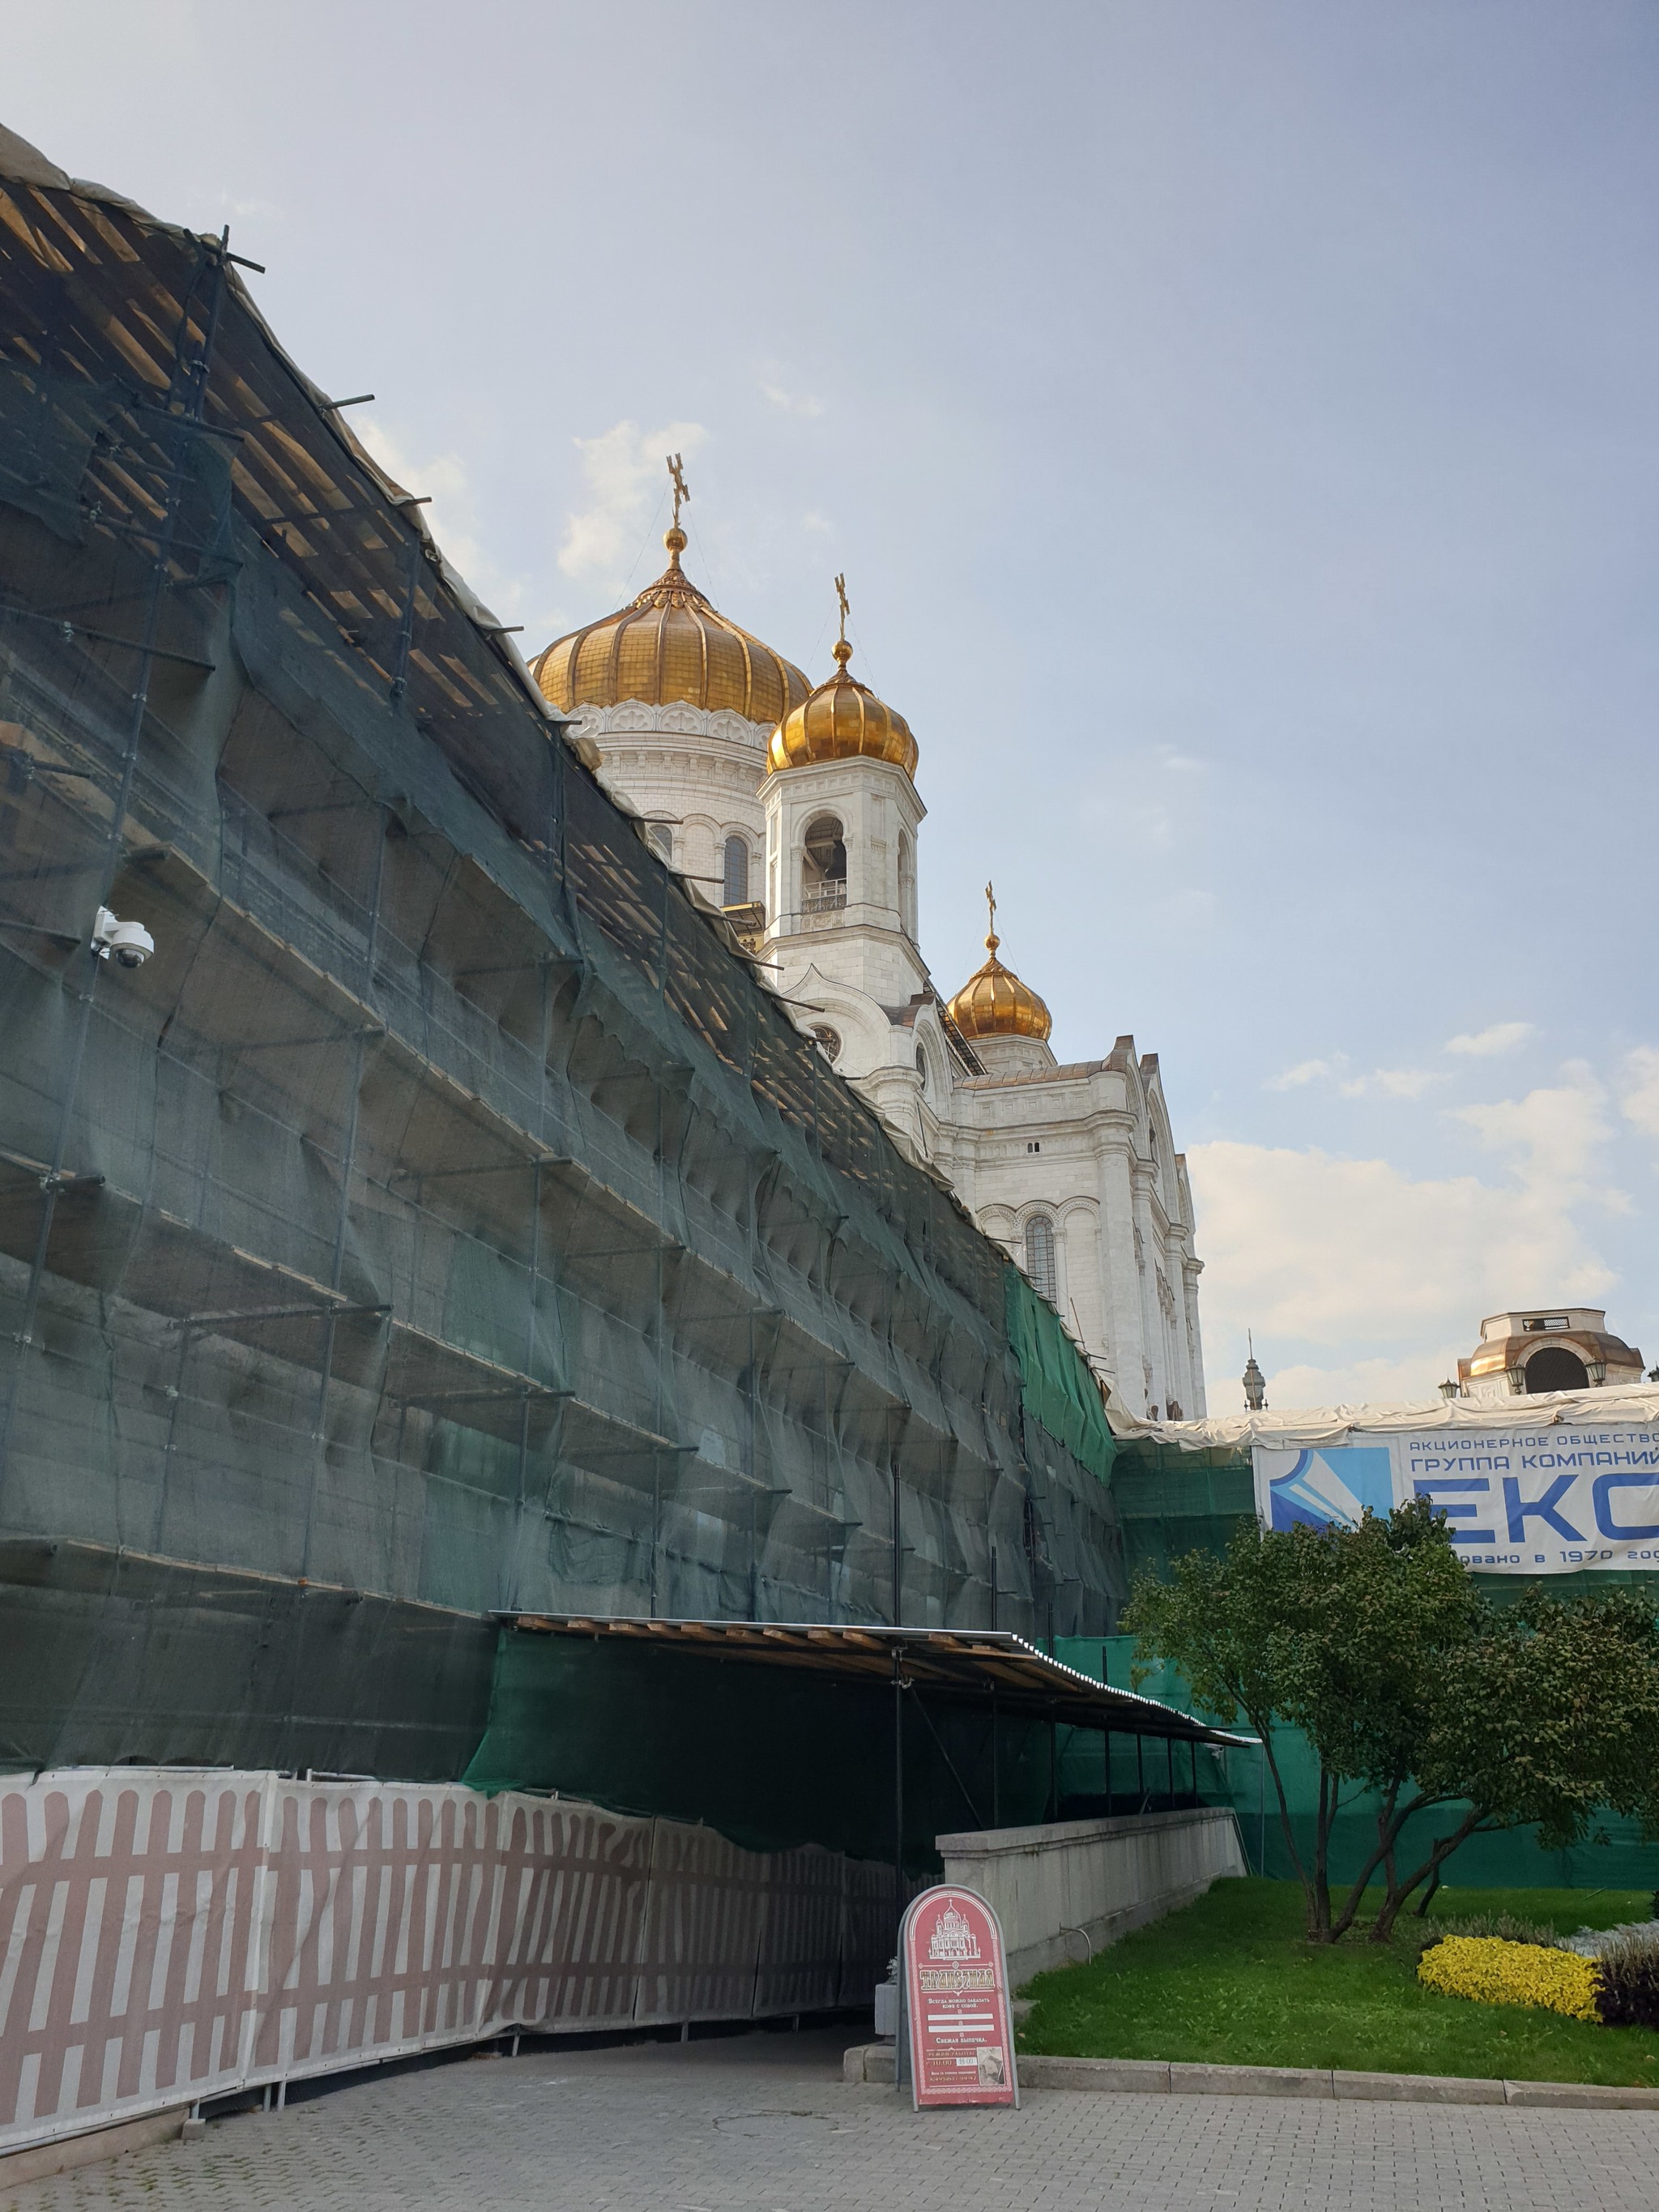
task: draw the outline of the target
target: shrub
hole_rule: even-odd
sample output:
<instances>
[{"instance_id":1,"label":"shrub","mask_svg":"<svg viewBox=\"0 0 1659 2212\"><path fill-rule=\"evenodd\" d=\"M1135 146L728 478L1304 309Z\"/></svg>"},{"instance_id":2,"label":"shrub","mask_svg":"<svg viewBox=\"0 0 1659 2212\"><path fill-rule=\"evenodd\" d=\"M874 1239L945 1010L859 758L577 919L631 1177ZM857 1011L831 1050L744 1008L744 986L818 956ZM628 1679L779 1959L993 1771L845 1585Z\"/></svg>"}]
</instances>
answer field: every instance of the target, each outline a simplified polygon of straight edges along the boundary
<instances>
[{"instance_id":1,"label":"shrub","mask_svg":"<svg viewBox=\"0 0 1659 2212\"><path fill-rule=\"evenodd\" d=\"M1418 1970L1419 1981L1431 1989L1484 2002L1547 2009L1589 2022L1600 2020L1596 1999L1598 1962L1549 1947L1490 1937L1449 1936L1424 1954Z\"/></svg>"},{"instance_id":2,"label":"shrub","mask_svg":"<svg viewBox=\"0 0 1659 2212\"><path fill-rule=\"evenodd\" d=\"M1554 1929L1540 1923L1534 1923L1506 1912L1482 1913L1447 1917L1433 1932L1431 1941L1449 1936L1495 1939L1547 1948L1559 1948L1559 1938Z\"/></svg>"},{"instance_id":3,"label":"shrub","mask_svg":"<svg viewBox=\"0 0 1659 2212\"><path fill-rule=\"evenodd\" d=\"M1600 1955L1596 2002L1599 2017L1607 2026L1659 2027L1659 1935L1646 1931L1610 1934Z\"/></svg>"}]
</instances>

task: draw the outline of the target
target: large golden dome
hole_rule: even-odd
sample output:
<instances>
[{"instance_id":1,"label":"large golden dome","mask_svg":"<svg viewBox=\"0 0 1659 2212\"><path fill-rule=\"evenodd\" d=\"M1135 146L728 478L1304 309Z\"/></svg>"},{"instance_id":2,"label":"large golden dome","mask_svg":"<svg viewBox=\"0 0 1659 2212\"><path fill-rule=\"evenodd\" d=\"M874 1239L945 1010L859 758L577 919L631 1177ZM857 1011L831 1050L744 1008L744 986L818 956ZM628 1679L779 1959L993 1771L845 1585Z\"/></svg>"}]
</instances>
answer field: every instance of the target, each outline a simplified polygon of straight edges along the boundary
<instances>
[{"instance_id":1,"label":"large golden dome","mask_svg":"<svg viewBox=\"0 0 1659 2212\"><path fill-rule=\"evenodd\" d=\"M989 958L949 1002L947 1012L961 1032L970 1040L1001 1036L1019 1036L1047 1042L1052 1029L1052 1016L1040 996L1000 962L996 954L1000 941L994 929L995 899L988 884L992 926L985 941Z\"/></svg>"},{"instance_id":2,"label":"large golden dome","mask_svg":"<svg viewBox=\"0 0 1659 2212\"><path fill-rule=\"evenodd\" d=\"M678 524L664 536L671 560L667 570L625 608L551 643L529 665L544 696L562 714L585 705L611 706L628 700L657 706L682 701L706 711L730 710L755 723L775 725L807 697L810 687L803 672L720 614L683 573L679 557L688 541Z\"/></svg>"},{"instance_id":3,"label":"large golden dome","mask_svg":"<svg viewBox=\"0 0 1659 2212\"><path fill-rule=\"evenodd\" d=\"M770 771L861 757L887 760L914 776L918 757L917 745L906 721L866 687L850 677L846 667L853 649L843 635L833 648L837 671L781 720L770 739L767 764Z\"/></svg>"}]
</instances>

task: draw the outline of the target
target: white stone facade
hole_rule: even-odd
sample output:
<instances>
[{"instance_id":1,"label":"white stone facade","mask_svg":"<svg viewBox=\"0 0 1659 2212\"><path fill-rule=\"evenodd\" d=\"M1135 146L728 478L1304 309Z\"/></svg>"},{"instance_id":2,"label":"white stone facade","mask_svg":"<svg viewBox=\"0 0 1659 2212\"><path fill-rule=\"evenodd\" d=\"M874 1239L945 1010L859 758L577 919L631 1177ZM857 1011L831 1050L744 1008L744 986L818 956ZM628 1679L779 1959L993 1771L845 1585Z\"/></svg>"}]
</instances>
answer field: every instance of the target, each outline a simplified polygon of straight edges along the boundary
<instances>
[{"instance_id":1,"label":"white stone facade","mask_svg":"<svg viewBox=\"0 0 1659 2212\"><path fill-rule=\"evenodd\" d=\"M770 729L729 711L710 713L679 701L659 706L626 702L613 707L582 706L571 718L576 728L598 745L604 758L599 777L607 790L659 829L654 841L679 872L694 881L703 896L716 904L725 903L726 845L732 836L743 840L747 858L748 898L762 899L765 854L765 819L759 797Z\"/></svg>"},{"instance_id":2,"label":"white stone facade","mask_svg":"<svg viewBox=\"0 0 1659 2212\"><path fill-rule=\"evenodd\" d=\"M659 848L711 903L726 904L731 841L744 841L748 899L765 905L761 972L884 1118L904 1148L945 1173L981 1228L1004 1245L1050 1300L1117 1398L1133 1413L1192 1419L1206 1413L1192 1200L1183 1159L1175 1148L1155 1054L1137 1055L1133 1038L1121 1036L1105 1059L1060 1066L1047 1044L1028 1037L988 1037L966 1047L948 1024L917 940L918 839L925 810L909 775L889 761L858 757L767 772L768 730L731 713L629 702L578 710L574 720L601 750L605 785L653 824Z\"/></svg>"},{"instance_id":3,"label":"white stone facade","mask_svg":"<svg viewBox=\"0 0 1659 2212\"><path fill-rule=\"evenodd\" d=\"M1133 1037L1121 1036L1104 1060L1060 1066L1042 1045L1048 1066L957 1078L951 1118L934 1157L982 1228L1004 1245L1042 1290L1047 1254L1036 1219L1052 1226L1052 1302L1127 1407L1172 1419L1201 1417L1206 1411L1191 1194L1183 1158L1175 1150L1156 1054L1137 1055Z\"/></svg>"}]
</instances>

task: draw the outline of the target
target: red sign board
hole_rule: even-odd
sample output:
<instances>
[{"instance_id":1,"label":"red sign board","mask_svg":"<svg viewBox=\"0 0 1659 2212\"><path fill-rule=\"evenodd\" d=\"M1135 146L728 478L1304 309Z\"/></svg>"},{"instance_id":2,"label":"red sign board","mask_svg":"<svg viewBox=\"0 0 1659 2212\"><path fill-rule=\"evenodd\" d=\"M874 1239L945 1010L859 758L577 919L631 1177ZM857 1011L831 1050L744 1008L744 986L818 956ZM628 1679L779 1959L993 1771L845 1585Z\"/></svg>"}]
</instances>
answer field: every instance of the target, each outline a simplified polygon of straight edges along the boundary
<instances>
[{"instance_id":1,"label":"red sign board","mask_svg":"<svg viewBox=\"0 0 1659 2212\"><path fill-rule=\"evenodd\" d=\"M1000 1925L990 1905L971 1890L948 1885L927 1890L912 1903L905 1917L900 1942L914 2106L1018 2104L1018 2084L1005 1954Z\"/></svg>"}]
</instances>

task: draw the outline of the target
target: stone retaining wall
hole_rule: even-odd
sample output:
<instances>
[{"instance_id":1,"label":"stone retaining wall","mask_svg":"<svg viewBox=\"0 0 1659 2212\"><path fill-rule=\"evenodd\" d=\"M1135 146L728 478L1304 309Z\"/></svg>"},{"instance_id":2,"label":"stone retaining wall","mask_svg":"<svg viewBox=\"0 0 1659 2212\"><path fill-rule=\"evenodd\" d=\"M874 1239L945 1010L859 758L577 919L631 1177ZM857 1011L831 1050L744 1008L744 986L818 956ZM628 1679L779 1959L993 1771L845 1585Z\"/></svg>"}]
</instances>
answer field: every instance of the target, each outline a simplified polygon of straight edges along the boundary
<instances>
[{"instance_id":1,"label":"stone retaining wall","mask_svg":"<svg viewBox=\"0 0 1659 2212\"><path fill-rule=\"evenodd\" d=\"M1248 1872L1235 1817L1227 1808L1202 1808L938 1836L945 1880L972 1888L990 1901L1001 1921L1012 1987L1051 1967L1083 1960L1123 1935L1202 1895L1215 1880Z\"/></svg>"}]
</instances>

